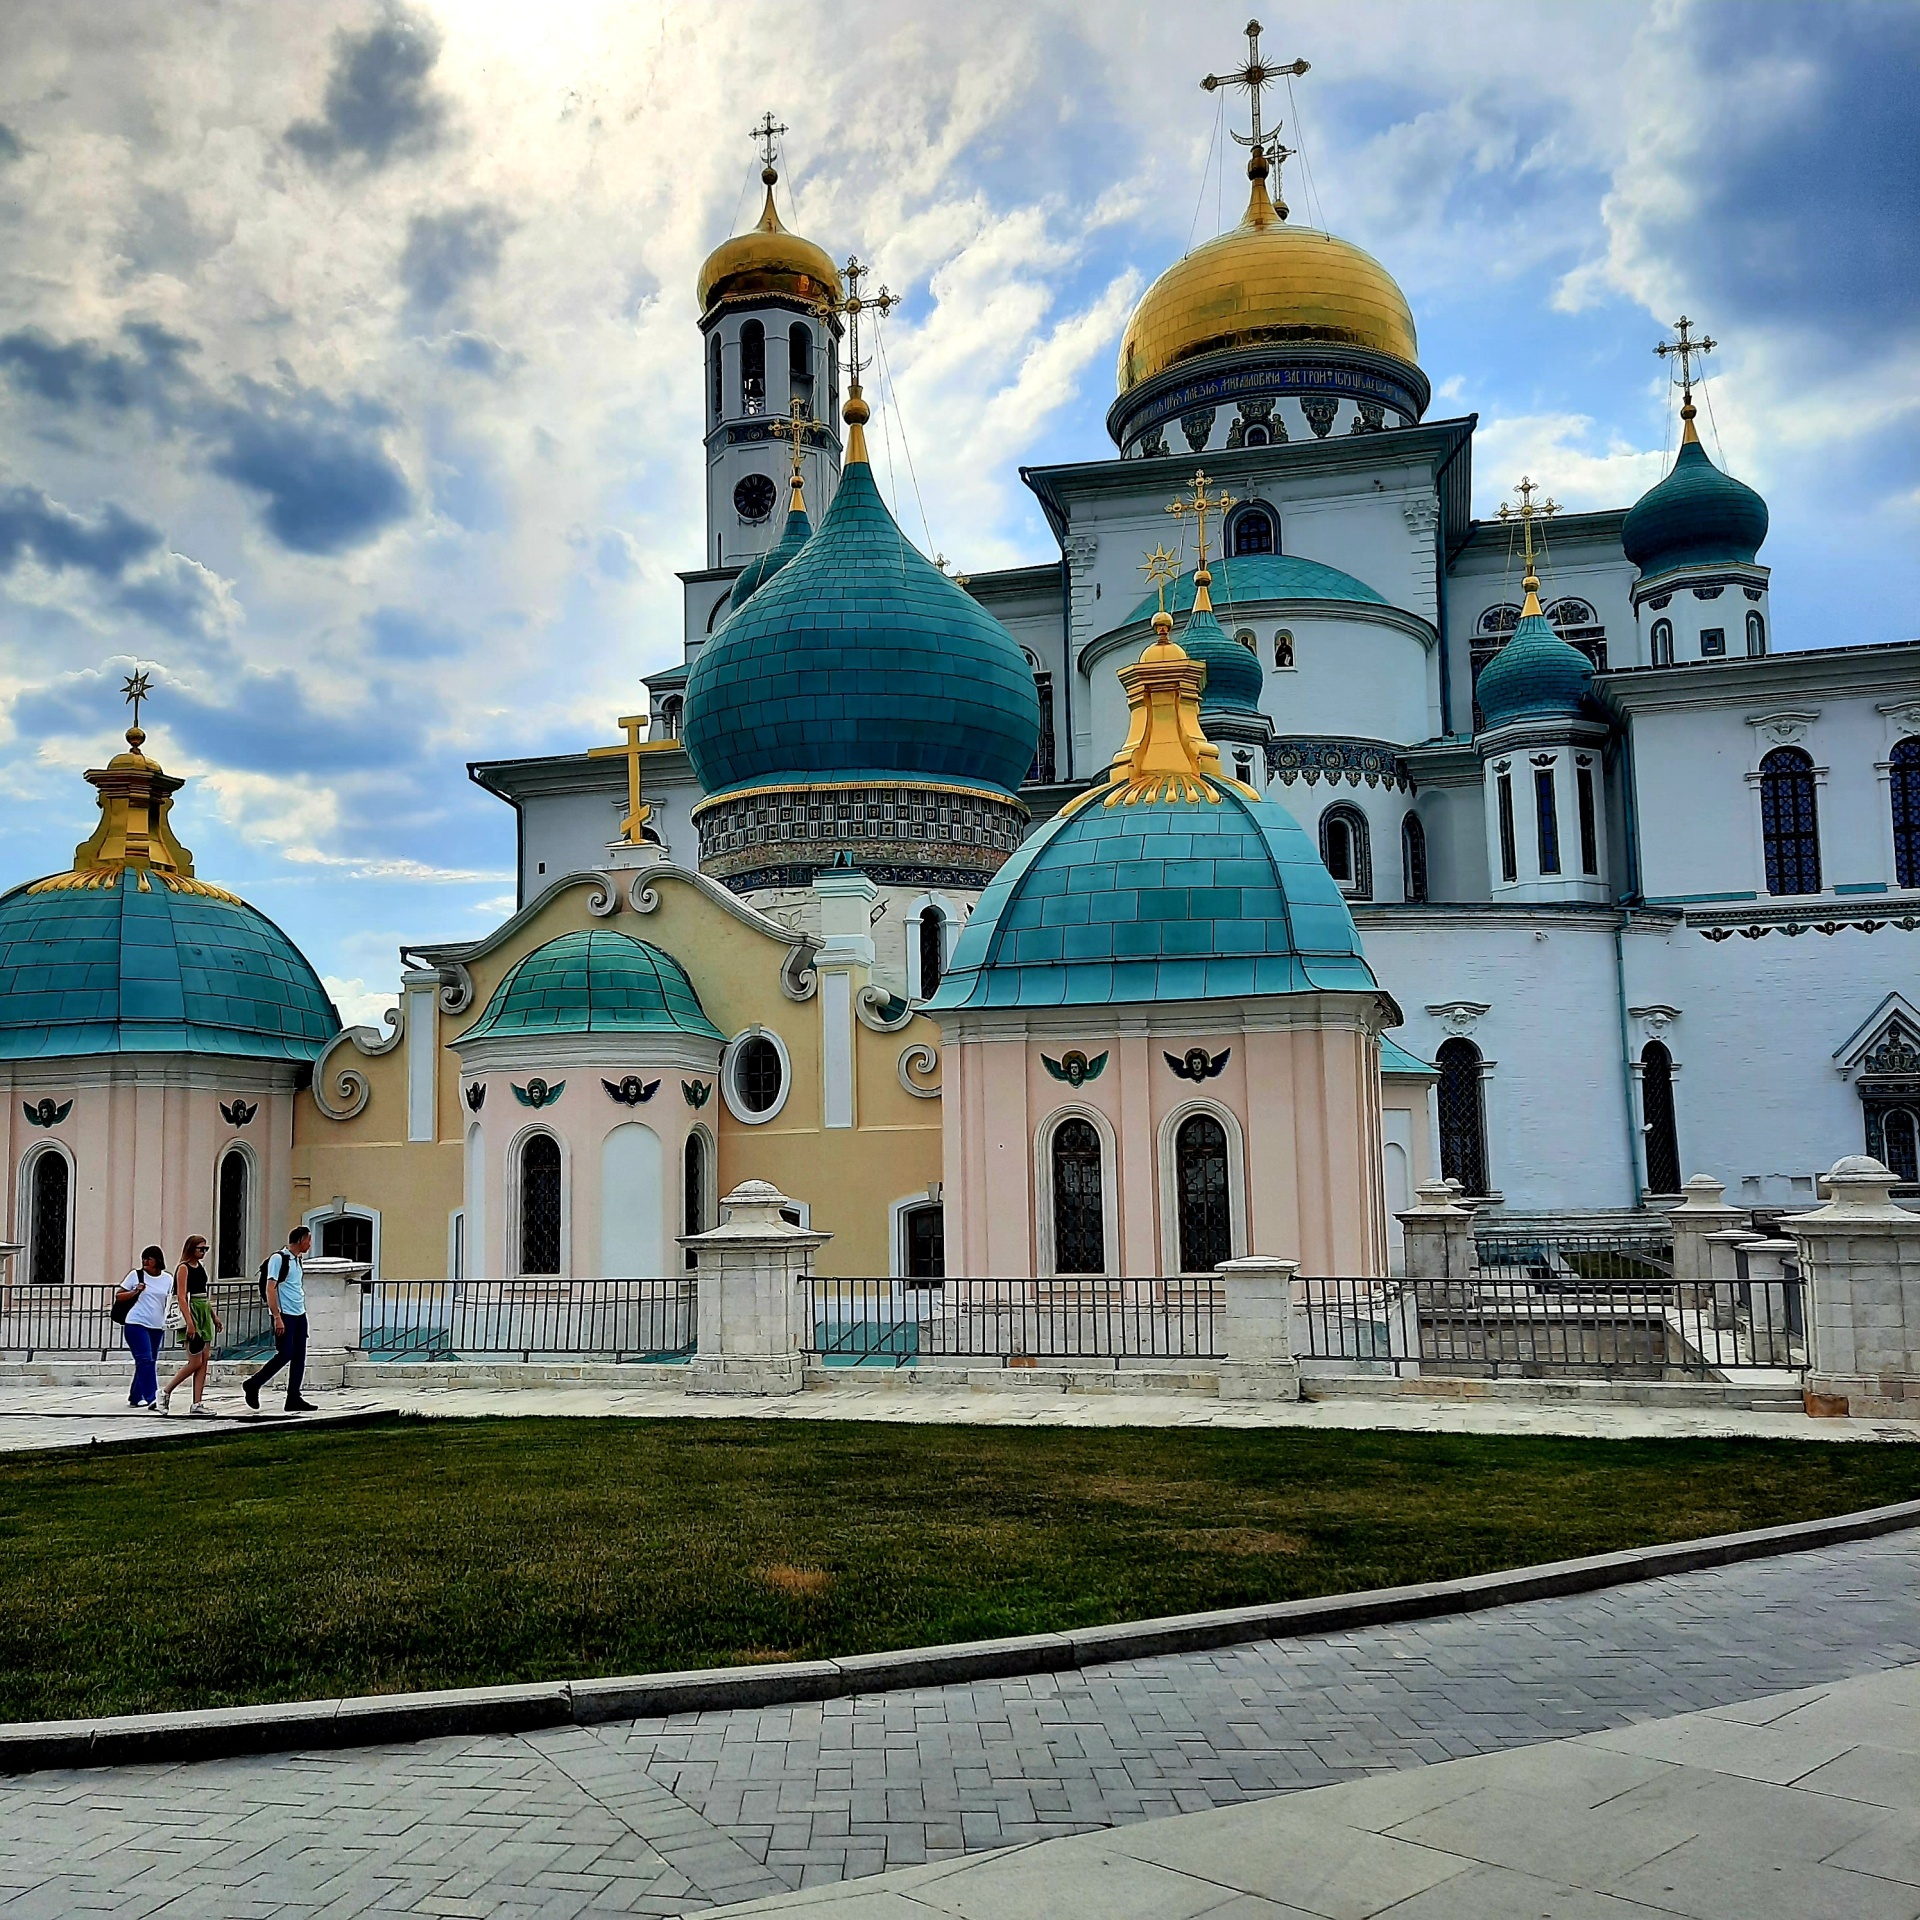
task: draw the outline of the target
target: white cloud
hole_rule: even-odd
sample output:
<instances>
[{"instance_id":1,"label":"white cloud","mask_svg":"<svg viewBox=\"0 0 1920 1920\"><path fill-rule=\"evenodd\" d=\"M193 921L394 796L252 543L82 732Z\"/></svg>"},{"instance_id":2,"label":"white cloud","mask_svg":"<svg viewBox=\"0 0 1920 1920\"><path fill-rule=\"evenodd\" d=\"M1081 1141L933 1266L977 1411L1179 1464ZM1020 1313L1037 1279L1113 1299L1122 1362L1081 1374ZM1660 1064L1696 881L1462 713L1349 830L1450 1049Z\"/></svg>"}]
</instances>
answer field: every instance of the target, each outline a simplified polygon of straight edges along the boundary
<instances>
[{"instance_id":1,"label":"white cloud","mask_svg":"<svg viewBox=\"0 0 1920 1920\"><path fill-rule=\"evenodd\" d=\"M395 990L369 987L362 978L345 979L332 975L325 975L322 982L346 1026L368 1026L382 1030L385 1013L397 1005L399 995Z\"/></svg>"}]
</instances>

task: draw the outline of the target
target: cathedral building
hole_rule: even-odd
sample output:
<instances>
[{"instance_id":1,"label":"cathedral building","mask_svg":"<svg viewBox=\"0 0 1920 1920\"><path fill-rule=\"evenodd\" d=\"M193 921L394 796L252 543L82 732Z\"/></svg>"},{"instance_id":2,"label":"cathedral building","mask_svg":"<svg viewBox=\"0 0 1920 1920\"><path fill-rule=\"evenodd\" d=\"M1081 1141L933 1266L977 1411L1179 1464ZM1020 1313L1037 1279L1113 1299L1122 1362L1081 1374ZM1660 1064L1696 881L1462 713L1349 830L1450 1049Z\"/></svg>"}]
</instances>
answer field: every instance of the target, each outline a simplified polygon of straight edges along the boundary
<instances>
[{"instance_id":1,"label":"cathedral building","mask_svg":"<svg viewBox=\"0 0 1920 1920\"><path fill-rule=\"evenodd\" d=\"M1285 149L1260 125L1258 47L1237 76L1256 103L1243 218L1165 269L1124 330L1106 450L1023 472L1054 539L1029 565L957 580L905 538L867 464L862 339L894 301L781 222L770 142L759 223L715 249L696 286L707 478L699 563L683 574L683 658L652 673L623 743L470 768L517 815L518 911L484 940L409 945L387 1030L340 1031L304 964L236 902L206 939L219 968L275 965L286 1007L167 1040L183 1204L213 1205L232 1136L256 1157L238 1258L255 1259L289 1210L388 1277L667 1275L740 1179L770 1179L827 1242L820 1268L847 1275L1186 1275L1253 1253L1362 1276L1398 1262L1396 1213L1438 1175L1511 1218L1658 1207L1703 1170L1744 1206L1811 1204L1815 1170L1862 1149L1920 1181L1920 645L1833 645L1829 633L1774 631L1761 497L1712 462L1694 427L1700 340L1676 323L1683 440L1671 472L1630 508L1563 514L1524 478L1492 521L1471 512L1475 419L1432 419L1413 312L1386 268L1352 243L1294 222L1277 187ZM13 1146L14 1238L42 1243L40 1163L57 1147L73 1195L126 1176L91 1164L154 1072L126 1022L62 1022L5 1067L46 1112ZM107 848L0 902L29 945L60 898L119 900L118 992L146 962L135 899L198 912L189 863L135 855ZM172 787L136 745L93 782L161 822ZM30 954L0 979L0 1038L41 982ZM202 1113L201 1089L261 1109L252 1134Z\"/></svg>"}]
</instances>

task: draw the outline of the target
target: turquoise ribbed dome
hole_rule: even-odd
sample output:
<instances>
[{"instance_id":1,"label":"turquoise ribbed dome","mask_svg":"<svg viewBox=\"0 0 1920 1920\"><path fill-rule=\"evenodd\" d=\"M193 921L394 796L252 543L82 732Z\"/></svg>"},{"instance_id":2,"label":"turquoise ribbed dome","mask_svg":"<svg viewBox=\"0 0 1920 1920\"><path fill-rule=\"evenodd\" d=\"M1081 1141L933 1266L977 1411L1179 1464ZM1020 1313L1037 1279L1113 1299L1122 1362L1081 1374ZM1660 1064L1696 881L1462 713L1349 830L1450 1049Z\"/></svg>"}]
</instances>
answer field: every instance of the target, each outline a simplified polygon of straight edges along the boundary
<instances>
[{"instance_id":1,"label":"turquoise ribbed dome","mask_svg":"<svg viewBox=\"0 0 1920 1920\"><path fill-rule=\"evenodd\" d=\"M1621 534L1626 555L1644 576L1692 565L1753 564L1769 528L1769 512L1760 494L1715 467L1696 438L1684 441L1672 471L1630 509Z\"/></svg>"},{"instance_id":2,"label":"turquoise ribbed dome","mask_svg":"<svg viewBox=\"0 0 1920 1920\"><path fill-rule=\"evenodd\" d=\"M235 897L197 881L124 868L99 875L77 874L15 889L0 899L0 1059L178 1052L308 1062L317 1057L341 1026L321 980L291 940L266 917Z\"/></svg>"},{"instance_id":3,"label":"turquoise ribbed dome","mask_svg":"<svg viewBox=\"0 0 1920 1920\"><path fill-rule=\"evenodd\" d=\"M1212 580L1209 596L1231 624L1236 606L1250 603L1292 600L1330 600L1385 606L1384 596L1358 579L1338 569L1294 555L1267 554L1214 559L1209 564ZM1188 572L1169 585L1166 608L1177 617L1191 609L1196 598L1195 572ZM1157 594L1149 593L1131 610L1121 626L1148 622L1158 605Z\"/></svg>"},{"instance_id":4,"label":"turquoise ribbed dome","mask_svg":"<svg viewBox=\"0 0 1920 1920\"><path fill-rule=\"evenodd\" d=\"M708 794L782 780L803 784L837 778L975 783L1013 794L1032 765L1040 713L1032 672L1012 635L912 547L886 509L865 461L851 461L818 531L701 649L688 676L683 738L695 772Z\"/></svg>"},{"instance_id":5,"label":"turquoise ribbed dome","mask_svg":"<svg viewBox=\"0 0 1920 1920\"><path fill-rule=\"evenodd\" d=\"M952 966L929 1007L939 1010L1192 1001L1253 995L1377 990L1349 909L1307 835L1283 807L1218 781L1219 800L1151 800L1108 807L1101 791L1062 812L1029 838L989 885L956 945Z\"/></svg>"},{"instance_id":6,"label":"turquoise ribbed dome","mask_svg":"<svg viewBox=\"0 0 1920 1920\"><path fill-rule=\"evenodd\" d=\"M675 1031L723 1042L725 1038L704 1013L692 982L677 960L652 945L609 928L562 934L521 958L497 986L479 1020L461 1036L457 1045L481 1038L592 1034L603 1035Z\"/></svg>"},{"instance_id":7,"label":"turquoise ribbed dome","mask_svg":"<svg viewBox=\"0 0 1920 1920\"><path fill-rule=\"evenodd\" d=\"M1488 730L1516 719L1577 716L1584 710L1595 670L1586 656L1556 635L1535 601L1536 610L1523 615L1511 638L1481 671L1475 690Z\"/></svg>"},{"instance_id":8,"label":"turquoise ribbed dome","mask_svg":"<svg viewBox=\"0 0 1920 1920\"><path fill-rule=\"evenodd\" d=\"M745 564L730 590L728 603L730 611L737 610L763 585L785 567L812 535L813 529L804 508L790 509L780 540Z\"/></svg>"},{"instance_id":9,"label":"turquoise ribbed dome","mask_svg":"<svg viewBox=\"0 0 1920 1920\"><path fill-rule=\"evenodd\" d=\"M1210 609L1193 613L1179 636L1179 644L1190 657L1203 662L1208 669L1200 707L1202 718L1216 712L1257 713L1264 677L1260 662L1252 650L1228 636Z\"/></svg>"}]
</instances>

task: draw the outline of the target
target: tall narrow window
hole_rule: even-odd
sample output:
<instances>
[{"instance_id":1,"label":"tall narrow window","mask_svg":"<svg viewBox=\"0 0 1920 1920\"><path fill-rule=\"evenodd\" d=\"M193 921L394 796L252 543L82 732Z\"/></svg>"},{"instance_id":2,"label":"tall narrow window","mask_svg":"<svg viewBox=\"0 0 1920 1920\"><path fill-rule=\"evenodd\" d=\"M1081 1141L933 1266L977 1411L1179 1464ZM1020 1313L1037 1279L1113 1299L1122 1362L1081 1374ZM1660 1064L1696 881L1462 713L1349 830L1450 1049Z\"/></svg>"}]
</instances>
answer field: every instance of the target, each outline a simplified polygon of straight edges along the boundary
<instances>
[{"instance_id":1,"label":"tall narrow window","mask_svg":"<svg viewBox=\"0 0 1920 1920\"><path fill-rule=\"evenodd\" d=\"M1063 1274L1101 1274L1105 1272L1103 1201L1100 1135L1086 1119L1068 1118L1054 1130L1050 1150L1053 1195L1055 1272Z\"/></svg>"},{"instance_id":2,"label":"tall narrow window","mask_svg":"<svg viewBox=\"0 0 1920 1920\"><path fill-rule=\"evenodd\" d=\"M1762 657L1767 653L1764 617L1757 611L1750 611L1746 618L1746 649L1749 657Z\"/></svg>"},{"instance_id":3,"label":"tall narrow window","mask_svg":"<svg viewBox=\"0 0 1920 1920\"><path fill-rule=\"evenodd\" d=\"M944 1228L943 1207L930 1203L906 1210L902 1217L904 1268L906 1278L917 1280L938 1280L944 1278Z\"/></svg>"},{"instance_id":4,"label":"tall narrow window","mask_svg":"<svg viewBox=\"0 0 1920 1920\"><path fill-rule=\"evenodd\" d=\"M1534 776L1536 807L1536 832L1539 870L1543 875L1560 873L1561 869L1558 829L1555 777L1552 768L1536 768Z\"/></svg>"},{"instance_id":5,"label":"tall narrow window","mask_svg":"<svg viewBox=\"0 0 1920 1920\"><path fill-rule=\"evenodd\" d=\"M1345 806L1330 807L1321 817L1320 829L1322 858L1331 876L1349 898L1367 900L1372 898L1372 888L1369 828L1365 816L1356 809Z\"/></svg>"},{"instance_id":6,"label":"tall narrow window","mask_svg":"<svg viewBox=\"0 0 1920 1920\"><path fill-rule=\"evenodd\" d=\"M706 1207L706 1147L704 1137L696 1132L688 1134L683 1153L683 1233L689 1236L707 1232ZM697 1253L689 1247L684 1254L684 1265L690 1270L697 1265Z\"/></svg>"},{"instance_id":7,"label":"tall narrow window","mask_svg":"<svg viewBox=\"0 0 1920 1920\"><path fill-rule=\"evenodd\" d=\"M1597 801L1593 767L1583 762L1576 769L1576 784L1582 872L1587 875L1598 875L1598 851Z\"/></svg>"},{"instance_id":8,"label":"tall narrow window","mask_svg":"<svg viewBox=\"0 0 1920 1920\"><path fill-rule=\"evenodd\" d=\"M1403 887L1405 900L1411 903L1424 903L1428 897L1427 850L1423 824L1416 814L1409 812L1403 819L1402 833L1403 849Z\"/></svg>"},{"instance_id":9,"label":"tall narrow window","mask_svg":"<svg viewBox=\"0 0 1920 1920\"><path fill-rule=\"evenodd\" d=\"M1435 1058L1441 1075L1436 1088L1443 1178L1458 1179L1468 1196L1482 1195L1487 1189L1481 1054L1471 1041L1456 1037L1442 1043Z\"/></svg>"},{"instance_id":10,"label":"tall narrow window","mask_svg":"<svg viewBox=\"0 0 1920 1920\"><path fill-rule=\"evenodd\" d=\"M1641 1096L1647 1184L1651 1193L1663 1195L1681 1192L1680 1160L1673 1093L1672 1062L1668 1049L1658 1041L1647 1043L1641 1054Z\"/></svg>"},{"instance_id":11,"label":"tall narrow window","mask_svg":"<svg viewBox=\"0 0 1920 1920\"><path fill-rule=\"evenodd\" d=\"M1912 1185L1920 1182L1920 1131L1913 1111L1906 1108L1892 1108L1885 1113L1882 1122L1881 1159L1903 1184Z\"/></svg>"},{"instance_id":12,"label":"tall narrow window","mask_svg":"<svg viewBox=\"0 0 1920 1920\"><path fill-rule=\"evenodd\" d=\"M945 946L945 919L938 907L930 905L922 910L918 924L919 991L922 998L930 997L937 989L944 974Z\"/></svg>"},{"instance_id":13,"label":"tall narrow window","mask_svg":"<svg viewBox=\"0 0 1920 1920\"><path fill-rule=\"evenodd\" d=\"M1890 757L1890 797L1895 848L1896 882L1901 888L1920 888L1920 738L1909 737L1896 744Z\"/></svg>"},{"instance_id":14,"label":"tall narrow window","mask_svg":"<svg viewBox=\"0 0 1920 1920\"><path fill-rule=\"evenodd\" d=\"M527 1275L557 1275L561 1270L562 1218L562 1166L559 1145L551 1135L541 1133L526 1139L521 1156L520 1272Z\"/></svg>"},{"instance_id":15,"label":"tall narrow window","mask_svg":"<svg viewBox=\"0 0 1920 1920\"><path fill-rule=\"evenodd\" d=\"M1194 1114L1181 1124L1175 1141L1180 1272L1209 1273L1232 1257L1227 1136L1219 1120L1208 1114Z\"/></svg>"},{"instance_id":16,"label":"tall narrow window","mask_svg":"<svg viewBox=\"0 0 1920 1920\"><path fill-rule=\"evenodd\" d=\"M1036 671L1034 677L1040 712L1040 727L1035 754L1028 776L1029 780L1049 785L1056 779L1056 743L1052 679L1050 673Z\"/></svg>"},{"instance_id":17,"label":"tall narrow window","mask_svg":"<svg viewBox=\"0 0 1920 1920\"><path fill-rule=\"evenodd\" d=\"M29 1204L29 1277L31 1284L58 1286L68 1282L70 1171L66 1157L56 1149L44 1148L35 1158L31 1170Z\"/></svg>"},{"instance_id":18,"label":"tall narrow window","mask_svg":"<svg viewBox=\"0 0 1920 1920\"><path fill-rule=\"evenodd\" d=\"M1660 619L1654 622L1651 632L1652 664L1656 666L1671 666L1674 660L1673 641L1673 628L1670 620Z\"/></svg>"},{"instance_id":19,"label":"tall narrow window","mask_svg":"<svg viewBox=\"0 0 1920 1920\"><path fill-rule=\"evenodd\" d=\"M1496 806L1501 865L1503 880L1510 883L1517 880L1517 851L1511 774L1503 773L1498 776L1496 787Z\"/></svg>"},{"instance_id":20,"label":"tall narrow window","mask_svg":"<svg viewBox=\"0 0 1920 1920\"><path fill-rule=\"evenodd\" d=\"M812 332L806 324L795 322L789 330L789 378L792 398L800 402L804 414L811 418L813 411L814 371L814 350Z\"/></svg>"},{"instance_id":21,"label":"tall narrow window","mask_svg":"<svg viewBox=\"0 0 1920 1920\"><path fill-rule=\"evenodd\" d=\"M216 1278L244 1277L249 1267L248 1233L250 1222L250 1166L246 1153L238 1147L229 1148L220 1159L217 1182L216 1253Z\"/></svg>"},{"instance_id":22,"label":"tall narrow window","mask_svg":"<svg viewBox=\"0 0 1920 1920\"><path fill-rule=\"evenodd\" d=\"M1822 890L1815 777L1812 759L1802 748L1780 747L1767 754L1761 764L1760 790L1767 885L1772 896L1816 894Z\"/></svg>"},{"instance_id":23,"label":"tall narrow window","mask_svg":"<svg viewBox=\"0 0 1920 1920\"><path fill-rule=\"evenodd\" d=\"M757 320L749 320L742 328L740 336L742 411L747 414L758 414L764 412L766 397L765 333L762 323Z\"/></svg>"},{"instance_id":24,"label":"tall narrow window","mask_svg":"<svg viewBox=\"0 0 1920 1920\"><path fill-rule=\"evenodd\" d=\"M722 364L722 341L717 331L709 341L710 402L714 420L719 420L724 411L724 394Z\"/></svg>"}]
</instances>

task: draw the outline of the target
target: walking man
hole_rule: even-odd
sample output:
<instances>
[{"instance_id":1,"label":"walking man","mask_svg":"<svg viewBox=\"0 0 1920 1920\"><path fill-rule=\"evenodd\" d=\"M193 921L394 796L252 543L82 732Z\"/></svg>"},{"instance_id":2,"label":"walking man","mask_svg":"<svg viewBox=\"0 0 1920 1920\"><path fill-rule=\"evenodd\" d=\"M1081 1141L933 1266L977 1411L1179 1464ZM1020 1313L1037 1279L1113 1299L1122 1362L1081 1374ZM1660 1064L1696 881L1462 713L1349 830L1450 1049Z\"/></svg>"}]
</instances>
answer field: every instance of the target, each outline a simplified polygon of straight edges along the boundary
<instances>
[{"instance_id":1,"label":"walking man","mask_svg":"<svg viewBox=\"0 0 1920 1920\"><path fill-rule=\"evenodd\" d=\"M269 1257L264 1270L264 1287L274 1329L276 1352L273 1360L243 1383L243 1393L249 1407L258 1410L261 1386L283 1367L288 1368L287 1410L294 1413L318 1410L301 1395L308 1331L304 1292L302 1259L311 1245L311 1230L303 1225L292 1229L285 1248Z\"/></svg>"}]
</instances>

